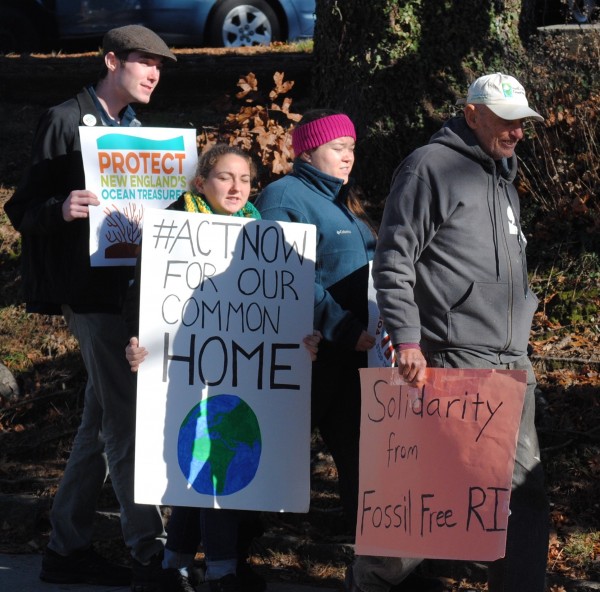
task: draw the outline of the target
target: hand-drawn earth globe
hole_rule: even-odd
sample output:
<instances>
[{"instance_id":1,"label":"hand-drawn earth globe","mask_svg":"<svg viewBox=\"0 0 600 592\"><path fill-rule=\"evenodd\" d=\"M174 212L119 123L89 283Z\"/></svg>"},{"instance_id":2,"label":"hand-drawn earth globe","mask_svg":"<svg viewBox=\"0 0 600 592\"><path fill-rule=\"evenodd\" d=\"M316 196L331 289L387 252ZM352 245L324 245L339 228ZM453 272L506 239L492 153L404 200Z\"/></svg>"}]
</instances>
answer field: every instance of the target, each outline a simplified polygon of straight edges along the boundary
<instances>
[{"instance_id":1,"label":"hand-drawn earth globe","mask_svg":"<svg viewBox=\"0 0 600 592\"><path fill-rule=\"evenodd\" d=\"M248 404L237 396L226 394L222 394L209 397L193 407L181 424L178 440L178 459L179 465L189 484L200 493L210 495L230 495L243 489L253 480L259 465L262 447L260 428L256 415Z\"/></svg>"}]
</instances>

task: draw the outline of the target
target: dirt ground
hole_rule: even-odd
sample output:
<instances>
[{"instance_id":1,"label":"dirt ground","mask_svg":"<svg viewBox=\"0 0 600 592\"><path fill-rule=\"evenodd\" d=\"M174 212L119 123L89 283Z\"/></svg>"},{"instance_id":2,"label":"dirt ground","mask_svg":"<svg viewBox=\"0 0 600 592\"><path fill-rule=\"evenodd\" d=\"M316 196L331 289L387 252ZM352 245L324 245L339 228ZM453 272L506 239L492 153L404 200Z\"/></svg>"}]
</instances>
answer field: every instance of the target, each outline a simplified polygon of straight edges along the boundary
<instances>
[{"instance_id":1,"label":"dirt ground","mask_svg":"<svg viewBox=\"0 0 600 592\"><path fill-rule=\"evenodd\" d=\"M39 552L48 537L48 507L59 480L79 418L84 372L60 320L49 320L40 325L28 325L23 339L43 343L49 354L35 361L35 369L21 375L21 388L32 399L4 404L0 411L0 552ZM592 351L583 342L538 342L535 357L540 379L540 435L545 454L552 507L552 544L549 567L553 592L588 589L580 581L599 578L600 541L596 541L589 564L582 565L568 559L573 534L597 529L600 518L598 486L600 474L597 433L598 405L598 338ZM150 105L136 109L144 125L194 128L199 131L219 123L231 109L238 79L252 71L257 75L260 89L269 91L274 72L285 72L285 78L297 83L289 94L298 113L310 105L311 53L248 48L244 50L177 50L178 64L167 65ZM260 541L252 560L272 579L309 581L315 584L339 588L350 556L347 535L343 533L333 465L317 437L313 443L313 475L311 512L306 515L266 515L267 535ZM44 109L65 99L95 79L101 63L94 53L50 55L0 56L0 208L11 193L27 162L36 120ZM116 523L110 516L116 505L110 486L106 487L100 505L108 513L98 521L98 541L104 552L121 558L125 554ZM425 568L447 576L454 590L483 589L483 571L475 565L428 564ZM6 306L17 303L18 280L13 260L1 257L0 266L1 301L19 323L22 309ZM6 228L0 228L0 244L17 240ZM562 360L566 357L578 358L572 365L551 364L548 359Z\"/></svg>"}]
</instances>

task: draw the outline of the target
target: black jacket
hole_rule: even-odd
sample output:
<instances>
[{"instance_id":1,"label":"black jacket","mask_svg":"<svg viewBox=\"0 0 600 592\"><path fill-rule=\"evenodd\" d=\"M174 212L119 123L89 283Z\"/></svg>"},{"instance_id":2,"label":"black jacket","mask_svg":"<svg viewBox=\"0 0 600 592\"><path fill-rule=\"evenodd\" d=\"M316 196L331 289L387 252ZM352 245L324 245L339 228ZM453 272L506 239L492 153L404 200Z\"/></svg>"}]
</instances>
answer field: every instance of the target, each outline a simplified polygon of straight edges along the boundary
<instances>
[{"instance_id":1,"label":"black jacket","mask_svg":"<svg viewBox=\"0 0 600 592\"><path fill-rule=\"evenodd\" d=\"M140 253L137 258L135 269L134 278L130 284L126 294L122 312L130 336L139 336L139 330L140 293L141 277L141 243L140 245ZM183 193L179 198L168 206L167 210L185 211L185 203Z\"/></svg>"},{"instance_id":2,"label":"black jacket","mask_svg":"<svg viewBox=\"0 0 600 592\"><path fill-rule=\"evenodd\" d=\"M85 122L90 123L90 115L94 116L96 125L102 125L101 116L88 90L84 88L77 96L48 110L40 119L35 134L30 165L17 189L5 206L5 210L13 225L22 235L22 271L24 298L29 312L60 314L60 304L68 304L77 312L120 312L132 269L128 267L91 267L89 253L89 223L87 219L67 222L62 217L62 205L71 191L85 188L85 183L78 127L83 124L83 116L88 115Z\"/></svg>"}]
</instances>

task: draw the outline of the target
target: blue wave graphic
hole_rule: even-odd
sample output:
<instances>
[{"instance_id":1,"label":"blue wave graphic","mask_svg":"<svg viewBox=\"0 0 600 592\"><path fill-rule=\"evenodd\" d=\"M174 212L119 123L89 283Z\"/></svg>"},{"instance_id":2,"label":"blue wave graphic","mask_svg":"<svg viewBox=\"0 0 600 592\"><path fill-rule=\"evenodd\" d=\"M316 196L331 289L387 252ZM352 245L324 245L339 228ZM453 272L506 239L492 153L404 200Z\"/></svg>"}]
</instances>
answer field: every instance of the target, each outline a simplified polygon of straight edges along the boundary
<instances>
[{"instance_id":1,"label":"blue wave graphic","mask_svg":"<svg viewBox=\"0 0 600 592\"><path fill-rule=\"evenodd\" d=\"M131 150L138 151L142 150L159 151L184 151L185 148L183 136L176 137L164 140L159 140L144 138L122 134L108 134L97 139L97 148L104 150Z\"/></svg>"}]
</instances>

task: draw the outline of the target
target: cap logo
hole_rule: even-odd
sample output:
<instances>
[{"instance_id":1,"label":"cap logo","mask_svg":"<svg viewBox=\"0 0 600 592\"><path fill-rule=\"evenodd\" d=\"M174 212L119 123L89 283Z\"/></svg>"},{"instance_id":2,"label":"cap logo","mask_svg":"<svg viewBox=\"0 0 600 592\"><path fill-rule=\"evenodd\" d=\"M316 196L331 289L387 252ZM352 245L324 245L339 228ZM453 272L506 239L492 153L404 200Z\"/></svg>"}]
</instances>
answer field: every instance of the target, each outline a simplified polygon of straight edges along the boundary
<instances>
[{"instance_id":1,"label":"cap logo","mask_svg":"<svg viewBox=\"0 0 600 592\"><path fill-rule=\"evenodd\" d=\"M511 85L509 83L503 82L502 85L502 91L505 98L512 98L513 96L513 89Z\"/></svg>"}]
</instances>

